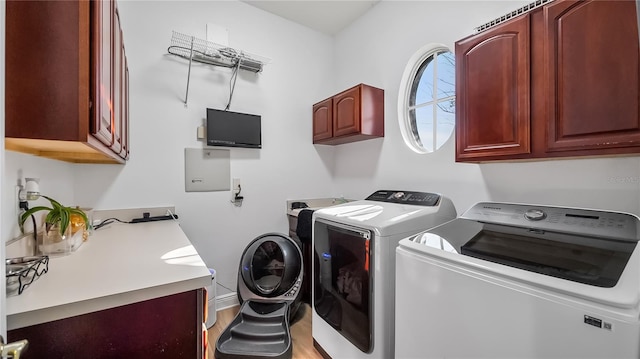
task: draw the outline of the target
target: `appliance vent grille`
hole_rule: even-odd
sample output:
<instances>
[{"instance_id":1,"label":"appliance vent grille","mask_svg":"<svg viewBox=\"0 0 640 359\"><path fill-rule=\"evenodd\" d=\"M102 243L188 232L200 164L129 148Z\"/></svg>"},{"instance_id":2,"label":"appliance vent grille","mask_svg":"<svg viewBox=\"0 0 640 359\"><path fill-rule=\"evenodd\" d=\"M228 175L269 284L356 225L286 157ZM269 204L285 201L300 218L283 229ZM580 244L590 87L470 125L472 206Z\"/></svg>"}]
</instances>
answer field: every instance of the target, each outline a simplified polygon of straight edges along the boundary
<instances>
[{"instance_id":1,"label":"appliance vent grille","mask_svg":"<svg viewBox=\"0 0 640 359\"><path fill-rule=\"evenodd\" d=\"M486 30L504 22L512 18L525 14L530 11L554 0L538 0L531 3L495 19L480 26L475 28L478 33Z\"/></svg>"}]
</instances>

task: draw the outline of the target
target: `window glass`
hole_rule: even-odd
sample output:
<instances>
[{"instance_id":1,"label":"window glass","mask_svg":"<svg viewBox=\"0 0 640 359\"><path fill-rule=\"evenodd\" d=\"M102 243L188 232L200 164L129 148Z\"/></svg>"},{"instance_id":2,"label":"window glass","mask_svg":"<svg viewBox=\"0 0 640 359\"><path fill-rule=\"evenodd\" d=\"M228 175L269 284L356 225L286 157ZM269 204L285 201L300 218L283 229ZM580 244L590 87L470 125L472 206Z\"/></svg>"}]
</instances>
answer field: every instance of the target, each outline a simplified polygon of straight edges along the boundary
<instances>
[{"instance_id":1,"label":"window glass","mask_svg":"<svg viewBox=\"0 0 640 359\"><path fill-rule=\"evenodd\" d=\"M455 60L454 56L450 51L437 54L438 73L437 75L438 81L437 85L438 93L438 98L455 97Z\"/></svg>"},{"instance_id":2,"label":"window glass","mask_svg":"<svg viewBox=\"0 0 640 359\"><path fill-rule=\"evenodd\" d=\"M430 44L420 49L409 61L404 73L399 94L398 108L401 131L406 144L414 151L420 153L426 153L436 151L450 138L453 132L455 121L455 56L443 45Z\"/></svg>"}]
</instances>

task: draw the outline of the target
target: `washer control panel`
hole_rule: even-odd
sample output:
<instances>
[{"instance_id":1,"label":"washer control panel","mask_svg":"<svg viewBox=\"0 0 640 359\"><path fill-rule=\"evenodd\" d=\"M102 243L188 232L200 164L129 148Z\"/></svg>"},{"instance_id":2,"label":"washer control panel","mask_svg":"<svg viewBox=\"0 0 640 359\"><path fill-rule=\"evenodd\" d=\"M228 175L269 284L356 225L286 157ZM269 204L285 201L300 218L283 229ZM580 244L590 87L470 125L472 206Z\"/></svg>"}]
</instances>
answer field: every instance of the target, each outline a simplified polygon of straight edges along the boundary
<instances>
[{"instance_id":1,"label":"washer control panel","mask_svg":"<svg viewBox=\"0 0 640 359\"><path fill-rule=\"evenodd\" d=\"M640 218L631 214L626 213L573 208L503 203L480 202L476 204L460 217L463 218L485 223L531 228L531 229L555 231L576 234L580 234L638 241L640 237Z\"/></svg>"},{"instance_id":2,"label":"washer control panel","mask_svg":"<svg viewBox=\"0 0 640 359\"><path fill-rule=\"evenodd\" d=\"M379 190L364 199L367 200L392 203L426 206L435 206L439 203L440 195L432 193L409 191L399 191Z\"/></svg>"}]
</instances>

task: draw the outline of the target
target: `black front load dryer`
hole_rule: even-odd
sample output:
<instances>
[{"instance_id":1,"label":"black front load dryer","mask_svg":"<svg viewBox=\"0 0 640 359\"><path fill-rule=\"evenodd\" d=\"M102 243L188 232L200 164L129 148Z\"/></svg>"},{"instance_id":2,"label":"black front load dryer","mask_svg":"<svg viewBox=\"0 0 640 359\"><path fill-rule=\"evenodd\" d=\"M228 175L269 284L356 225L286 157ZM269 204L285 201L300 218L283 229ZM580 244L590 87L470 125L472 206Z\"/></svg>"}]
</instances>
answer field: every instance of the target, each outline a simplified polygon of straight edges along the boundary
<instances>
[{"instance_id":1,"label":"black front load dryer","mask_svg":"<svg viewBox=\"0 0 640 359\"><path fill-rule=\"evenodd\" d=\"M256 238L244 249L239 266L237 292L239 300L242 305L237 315L217 340L215 354L217 359L284 358L292 358L292 345L290 336L289 325L300 304L300 289L303 277L303 264L300 246L288 236L277 233L267 233Z\"/></svg>"}]
</instances>

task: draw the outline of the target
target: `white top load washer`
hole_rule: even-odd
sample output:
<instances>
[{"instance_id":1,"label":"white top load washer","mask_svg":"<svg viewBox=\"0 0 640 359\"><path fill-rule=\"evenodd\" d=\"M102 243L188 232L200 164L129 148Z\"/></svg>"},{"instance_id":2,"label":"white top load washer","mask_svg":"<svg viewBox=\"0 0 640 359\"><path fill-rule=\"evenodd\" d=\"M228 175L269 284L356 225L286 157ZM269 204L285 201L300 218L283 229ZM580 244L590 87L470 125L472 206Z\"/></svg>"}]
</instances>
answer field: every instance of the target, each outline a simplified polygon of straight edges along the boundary
<instances>
[{"instance_id":1,"label":"white top load washer","mask_svg":"<svg viewBox=\"0 0 640 359\"><path fill-rule=\"evenodd\" d=\"M392 358L394 351L394 327L395 249L400 239L456 218L456 212L451 200L439 194L407 191L378 191L365 199L318 210L313 213L313 243L314 247L312 336L316 348L334 358Z\"/></svg>"},{"instance_id":2,"label":"white top load washer","mask_svg":"<svg viewBox=\"0 0 640 359\"><path fill-rule=\"evenodd\" d=\"M400 241L397 251L396 328L396 358L486 357L491 358L640 358L640 300L639 217L627 213L521 204L495 203L478 203L457 219Z\"/></svg>"}]
</instances>

